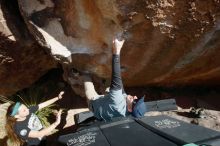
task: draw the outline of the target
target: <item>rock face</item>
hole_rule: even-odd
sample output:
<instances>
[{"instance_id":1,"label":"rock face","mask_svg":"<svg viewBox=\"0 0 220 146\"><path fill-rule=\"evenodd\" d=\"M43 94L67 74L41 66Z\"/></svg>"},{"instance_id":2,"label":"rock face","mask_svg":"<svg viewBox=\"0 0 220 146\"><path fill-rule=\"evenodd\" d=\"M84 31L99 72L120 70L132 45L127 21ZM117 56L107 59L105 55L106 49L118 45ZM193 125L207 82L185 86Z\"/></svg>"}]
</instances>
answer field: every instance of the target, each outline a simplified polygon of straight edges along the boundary
<instances>
[{"instance_id":1,"label":"rock face","mask_svg":"<svg viewBox=\"0 0 220 146\"><path fill-rule=\"evenodd\" d=\"M21 89L28 87L37 80L50 69L56 66L55 61L45 52L43 48L36 43L28 32L26 26L20 17L18 9L16 9L16 2L11 0L7 1L1 1L0 4L1 7L0 12L0 82L1 80L0 87L0 95L10 95Z\"/></svg>"},{"instance_id":2,"label":"rock face","mask_svg":"<svg viewBox=\"0 0 220 146\"><path fill-rule=\"evenodd\" d=\"M220 80L220 67L219 69L220 61L217 59L220 54L219 44L220 12L220 4L219 0L209 0L205 1L193 0L189 1L163 0L159 1L149 0L94 0L62 0L58 1L44 0L20 0L19 3L22 14L30 31L41 45L48 47L54 57L62 62L66 62L69 66L82 70L87 70L101 77L106 78L110 77L111 40L113 36L125 31L126 42L122 52L122 63L124 70L123 76L125 84L130 86L154 84L203 84L201 83L214 84Z\"/></svg>"},{"instance_id":3,"label":"rock face","mask_svg":"<svg viewBox=\"0 0 220 146\"><path fill-rule=\"evenodd\" d=\"M0 120L0 129L1 127L0 135L0 139L2 139L7 135L5 127L6 121L6 117L7 109L10 105L10 103L3 103L5 104L0 104L0 113L1 111Z\"/></svg>"},{"instance_id":4,"label":"rock face","mask_svg":"<svg viewBox=\"0 0 220 146\"><path fill-rule=\"evenodd\" d=\"M152 0L53 0L18 0L19 9L29 31L40 46L44 47L48 53L52 55L55 60L62 64L64 71L64 78L71 84L71 75L69 74L71 67L82 71L87 71L100 78L110 79L111 70L111 44L113 36L119 36L122 34L126 38L126 42L122 50L121 59L123 71L123 81L126 86L160 85L164 86L195 85L219 85L220 77L220 62L218 58L220 57L220 0L162 0L158 1Z\"/></svg>"}]
</instances>

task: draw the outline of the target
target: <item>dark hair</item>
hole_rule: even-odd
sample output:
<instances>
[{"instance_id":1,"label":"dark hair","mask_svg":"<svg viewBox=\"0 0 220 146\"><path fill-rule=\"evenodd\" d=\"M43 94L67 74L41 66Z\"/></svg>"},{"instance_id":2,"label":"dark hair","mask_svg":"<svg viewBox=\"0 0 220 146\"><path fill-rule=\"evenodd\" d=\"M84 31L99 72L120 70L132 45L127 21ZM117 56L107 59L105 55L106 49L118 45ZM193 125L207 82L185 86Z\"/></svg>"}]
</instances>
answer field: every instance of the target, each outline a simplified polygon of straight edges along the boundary
<instances>
[{"instance_id":1,"label":"dark hair","mask_svg":"<svg viewBox=\"0 0 220 146\"><path fill-rule=\"evenodd\" d=\"M12 116L11 115L13 109L15 105L16 104L11 104L8 108L6 115L6 126L5 126L7 133L9 139L14 143L19 145L20 144L21 146L24 142L23 140L16 135L14 130L14 126L16 122L16 118Z\"/></svg>"}]
</instances>

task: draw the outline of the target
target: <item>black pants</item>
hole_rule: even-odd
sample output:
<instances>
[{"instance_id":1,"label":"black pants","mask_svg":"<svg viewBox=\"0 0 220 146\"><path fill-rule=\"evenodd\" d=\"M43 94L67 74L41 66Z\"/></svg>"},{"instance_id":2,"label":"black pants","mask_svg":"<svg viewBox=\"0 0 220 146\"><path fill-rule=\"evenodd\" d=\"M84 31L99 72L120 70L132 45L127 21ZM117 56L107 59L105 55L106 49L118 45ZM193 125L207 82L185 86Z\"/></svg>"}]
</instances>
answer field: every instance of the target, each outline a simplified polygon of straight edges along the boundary
<instances>
[{"instance_id":1,"label":"black pants","mask_svg":"<svg viewBox=\"0 0 220 146\"><path fill-rule=\"evenodd\" d=\"M122 89L122 93L125 93L124 88L122 83L121 74L120 58L120 56L115 54L113 54L112 59L112 76L111 81L110 90L118 90Z\"/></svg>"}]
</instances>

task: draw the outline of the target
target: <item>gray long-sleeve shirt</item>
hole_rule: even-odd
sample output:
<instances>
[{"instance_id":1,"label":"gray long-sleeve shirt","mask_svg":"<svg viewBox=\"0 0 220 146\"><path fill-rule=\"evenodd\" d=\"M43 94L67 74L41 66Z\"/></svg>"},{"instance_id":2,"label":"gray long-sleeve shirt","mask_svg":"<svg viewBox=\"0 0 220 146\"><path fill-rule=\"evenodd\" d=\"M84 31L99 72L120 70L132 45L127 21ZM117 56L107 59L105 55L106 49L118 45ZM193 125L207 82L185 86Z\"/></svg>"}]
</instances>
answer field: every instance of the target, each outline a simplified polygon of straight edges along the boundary
<instances>
[{"instance_id":1,"label":"gray long-sleeve shirt","mask_svg":"<svg viewBox=\"0 0 220 146\"><path fill-rule=\"evenodd\" d=\"M127 110L125 94L122 94L122 90L121 89L119 90L110 90L110 92L108 94L104 95L101 96L91 102L94 114L97 119L101 120L108 121L115 117L125 117L127 113Z\"/></svg>"}]
</instances>

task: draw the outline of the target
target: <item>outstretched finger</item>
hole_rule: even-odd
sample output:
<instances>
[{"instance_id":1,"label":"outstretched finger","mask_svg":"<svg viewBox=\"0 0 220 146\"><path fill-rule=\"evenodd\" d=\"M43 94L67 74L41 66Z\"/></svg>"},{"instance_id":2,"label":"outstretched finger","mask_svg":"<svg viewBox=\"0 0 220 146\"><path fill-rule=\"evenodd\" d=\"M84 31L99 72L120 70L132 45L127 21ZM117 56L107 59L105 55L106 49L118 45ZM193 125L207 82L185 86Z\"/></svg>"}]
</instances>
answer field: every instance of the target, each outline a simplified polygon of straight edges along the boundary
<instances>
[{"instance_id":1,"label":"outstretched finger","mask_svg":"<svg viewBox=\"0 0 220 146\"><path fill-rule=\"evenodd\" d=\"M65 94L64 93L64 91L62 91L58 94L61 95Z\"/></svg>"}]
</instances>

